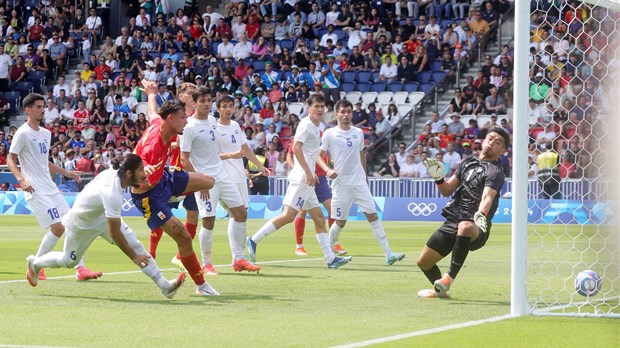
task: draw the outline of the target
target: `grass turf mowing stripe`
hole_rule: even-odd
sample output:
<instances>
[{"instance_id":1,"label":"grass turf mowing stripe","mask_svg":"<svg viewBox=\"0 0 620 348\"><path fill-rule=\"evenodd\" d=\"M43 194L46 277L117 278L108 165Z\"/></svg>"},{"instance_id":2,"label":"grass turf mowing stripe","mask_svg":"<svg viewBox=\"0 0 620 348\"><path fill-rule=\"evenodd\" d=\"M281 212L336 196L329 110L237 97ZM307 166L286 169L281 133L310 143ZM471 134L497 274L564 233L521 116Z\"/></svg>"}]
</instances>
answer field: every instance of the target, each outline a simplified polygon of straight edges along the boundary
<instances>
[{"instance_id":1,"label":"grass turf mowing stripe","mask_svg":"<svg viewBox=\"0 0 620 348\"><path fill-rule=\"evenodd\" d=\"M498 316L485 319L477 320L461 323L453 324L435 328L417 331L369 340L332 347L333 348L348 348L363 347L371 345L385 343L404 339L419 336L442 332L457 329L479 325L489 323L500 321L515 317L509 314L508 314L506 315Z\"/></svg>"}]
</instances>

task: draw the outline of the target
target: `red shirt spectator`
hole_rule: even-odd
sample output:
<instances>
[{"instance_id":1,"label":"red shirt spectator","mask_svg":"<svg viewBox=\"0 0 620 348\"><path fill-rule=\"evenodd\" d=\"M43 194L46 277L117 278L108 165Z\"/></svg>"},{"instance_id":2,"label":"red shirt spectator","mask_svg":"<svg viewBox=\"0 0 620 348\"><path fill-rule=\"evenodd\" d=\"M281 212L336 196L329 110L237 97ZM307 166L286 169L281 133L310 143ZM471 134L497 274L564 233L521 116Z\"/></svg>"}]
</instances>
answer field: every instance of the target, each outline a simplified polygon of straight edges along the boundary
<instances>
[{"instance_id":1,"label":"red shirt spectator","mask_svg":"<svg viewBox=\"0 0 620 348\"><path fill-rule=\"evenodd\" d=\"M257 39L260 34L260 25L257 21L249 20L247 24L246 25L246 31L248 38L248 39L253 40Z\"/></svg>"},{"instance_id":2,"label":"red shirt spectator","mask_svg":"<svg viewBox=\"0 0 620 348\"><path fill-rule=\"evenodd\" d=\"M35 41L40 41L41 37L41 35L44 31L44 27L41 25L40 24L38 25L34 24L28 31L29 31L29 38L30 42Z\"/></svg>"},{"instance_id":3,"label":"red shirt spectator","mask_svg":"<svg viewBox=\"0 0 620 348\"><path fill-rule=\"evenodd\" d=\"M216 35L220 38L224 36L225 35L229 37L231 37L231 28L229 25L225 23L223 19L219 19L215 29Z\"/></svg>"},{"instance_id":4,"label":"red shirt spectator","mask_svg":"<svg viewBox=\"0 0 620 348\"><path fill-rule=\"evenodd\" d=\"M76 125L81 125L84 121L85 120L89 120L90 118L90 114L89 110L84 108L85 109L79 109L74 112L74 118Z\"/></svg>"},{"instance_id":5,"label":"red shirt spectator","mask_svg":"<svg viewBox=\"0 0 620 348\"><path fill-rule=\"evenodd\" d=\"M204 31L202 27L197 19L194 19L194 23L190 26L190 33L191 37L195 39L199 39L204 33Z\"/></svg>"},{"instance_id":6,"label":"red shirt spectator","mask_svg":"<svg viewBox=\"0 0 620 348\"><path fill-rule=\"evenodd\" d=\"M243 61L244 60L240 59L234 70L234 79L239 80L237 81L242 81L245 76L247 75L247 71L249 66L244 63L242 63Z\"/></svg>"},{"instance_id":7,"label":"red shirt spectator","mask_svg":"<svg viewBox=\"0 0 620 348\"><path fill-rule=\"evenodd\" d=\"M571 162L565 155L563 156L562 157L562 161L559 166L559 170L561 179L571 178L574 177L575 167L575 163Z\"/></svg>"},{"instance_id":8,"label":"red shirt spectator","mask_svg":"<svg viewBox=\"0 0 620 348\"><path fill-rule=\"evenodd\" d=\"M96 75L96 79L100 81L103 79L104 72L106 71L111 74L111 68L104 63L103 59L101 64L96 66L93 70Z\"/></svg>"}]
</instances>

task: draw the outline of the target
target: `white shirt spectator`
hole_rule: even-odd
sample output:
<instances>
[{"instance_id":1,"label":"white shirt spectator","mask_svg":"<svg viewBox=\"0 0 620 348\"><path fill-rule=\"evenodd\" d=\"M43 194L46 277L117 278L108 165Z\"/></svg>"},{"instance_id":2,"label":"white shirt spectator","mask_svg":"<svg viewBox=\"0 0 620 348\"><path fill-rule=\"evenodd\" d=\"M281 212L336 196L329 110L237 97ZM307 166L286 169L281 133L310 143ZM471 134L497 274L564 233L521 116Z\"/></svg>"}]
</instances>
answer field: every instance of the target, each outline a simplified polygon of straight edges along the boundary
<instances>
[{"instance_id":1,"label":"white shirt spectator","mask_svg":"<svg viewBox=\"0 0 620 348\"><path fill-rule=\"evenodd\" d=\"M142 16L141 15L137 15L136 18L136 26L140 27L141 28L143 27L142 18ZM149 14L145 14L145 16L147 20L147 24L150 25L151 25L151 19Z\"/></svg>"},{"instance_id":2,"label":"white shirt spectator","mask_svg":"<svg viewBox=\"0 0 620 348\"><path fill-rule=\"evenodd\" d=\"M427 24L425 28L425 32L427 32L431 34L431 36L434 34L439 35L441 31L439 24L435 23L433 26L430 22L429 24Z\"/></svg>"},{"instance_id":3,"label":"white shirt spectator","mask_svg":"<svg viewBox=\"0 0 620 348\"><path fill-rule=\"evenodd\" d=\"M330 33L326 33L321 37L320 46L325 47L327 47L327 40L330 39L331 39L334 46L337 44L338 40L338 36L334 33L328 34Z\"/></svg>"},{"instance_id":4,"label":"white shirt spectator","mask_svg":"<svg viewBox=\"0 0 620 348\"><path fill-rule=\"evenodd\" d=\"M100 17L98 16L92 17L94 16L90 16L86 19L85 23L87 31L88 30L92 30L96 28L97 26L101 26L102 25L102 21Z\"/></svg>"},{"instance_id":5,"label":"white shirt spectator","mask_svg":"<svg viewBox=\"0 0 620 348\"><path fill-rule=\"evenodd\" d=\"M13 62L11 58L8 54L4 53L5 54L0 55L0 79L8 79L9 73L9 68L13 63Z\"/></svg>"},{"instance_id":6,"label":"white shirt spectator","mask_svg":"<svg viewBox=\"0 0 620 348\"><path fill-rule=\"evenodd\" d=\"M354 47L366 41L367 33L363 31L359 30L351 30L353 31L349 31L349 33L348 48L352 50L353 48Z\"/></svg>"},{"instance_id":7,"label":"white shirt spectator","mask_svg":"<svg viewBox=\"0 0 620 348\"><path fill-rule=\"evenodd\" d=\"M326 14L326 20L324 26L326 27L330 25L330 24L335 25L340 12L336 11L331 11Z\"/></svg>"},{"instance_id":8,"label":"white shirt spectator","mask_svg":"<svg viewBox=\"0 0 620 348\"><path fill-rule=\"evenodd\" d=\"M47 106L44 111L44 122L47 126L54 122L58 120L60 115L58 111L55 107L50 110L49 109ZM70 116L68 116L68 118L73 119L73 114L74 110L73 109L69 110L71 111ZM63 111L65 111L64 108Z\"/></svg>"},{"instance_id":9,"label":"white shirt spectator","mask_svg":"<svg viewBox=\"0 0 620 348\"><path fill-rule=\"evenodd\" d=\"M63 90L63 88L68 96L71 92L71 88L68 84L64 83L63 85L59 84L55 85L53 91L53 95L54 97L58 97L60 94L60 90Z\"/></svg>"},{"instance_id":10,"label":"white shirt spectator","mask_svg":"<svg viewBox=\"0 0 620 348\"><path fill-rule=\"evenodd\" d=\"M236 60L240 58L245 59L249 58L252 50L252 44L248 41L242 42L244 41L240 41L234 46L233 53L233 58ZM219 46L218 49L219 51Z\"/></svg>"},{"instance_id":11,"label":"white shirt spectator","mask_svg":"<svg viewBox=\"0 0 620 348\"><path fill-rule=\"evenodd\" d=\"M390 64L390 66L386 65L388 64L383 64L381 67L380 71L380 75L387 79L397 78L397 66L394 64Z\"/></svg>"},{"instance_id":12,"label":"white shirt spectator","mask_svg":"<svg viewBox=\"0 0 620 348\"><path fill-rule=\"evenodd\" d=\"M234 39L236 40L240 40L242 34L244 34L246 30L246 25L243 23L234 23L233 25L232 23L231 31Z\"/></svg>"},{"instance_id":13,"label":"white shirt spectator","mask_svg":"<svg viewBox=\"0 0 620 348\"><path fill-rule=\"evenodd\" d=\"M430 177L424 164L421 160L420 162L414 164L413 166L415 171L418 172L420 178L428 178Z\"/></svg>"},{"instance_id":14,"label":"white shirt spectator","mask_svg":"<svg viewBox=\"0 0 620 348\"><path fill-rule=\"evenodd\" d=\"M235 46L229 42L226 46L223 43L218 46L217 52L218 56L222 58L222 59L227 58L232 58L233 56L233 51Z\"/></svg>"},{"instance_id":15,"label":"white shirt spectator","mask_svg":"<svg viewBox=\"0 0 620 348\"><path fill-rule=\"evenodd\" d=\"M459 153L453 151L452 153L448 152L444 153L443 160L444 163L448 163L449 167L452 169L456 168L456 164L457 166L461 161L461 157Z\"/></svg>"}]
</instances>

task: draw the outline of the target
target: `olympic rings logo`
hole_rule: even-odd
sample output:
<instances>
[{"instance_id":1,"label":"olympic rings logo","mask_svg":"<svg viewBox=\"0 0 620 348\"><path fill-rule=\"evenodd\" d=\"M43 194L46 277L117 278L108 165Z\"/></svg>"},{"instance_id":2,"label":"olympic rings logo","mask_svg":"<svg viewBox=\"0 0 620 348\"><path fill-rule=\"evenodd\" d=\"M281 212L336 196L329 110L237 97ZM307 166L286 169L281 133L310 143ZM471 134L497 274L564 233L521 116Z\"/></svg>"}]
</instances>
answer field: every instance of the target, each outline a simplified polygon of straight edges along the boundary
<instances>
[{"instance_id":1,"label":"olympic rings logo","mask_svg":"<svg viewBox=\"0 0 620 348\"><path fill-rule=\"evenodd\" d=\"M409 204L407 208L410 213L414 216L425 216L425 217L429 216L434 212L437 210L437 205L434 203L427 204L425 203L417 203L413 202Z\"/></svg>"},{"instance_id":2,"label":"olympic rings logo","mask_svg":"<svg viewBox=\"0 0 620 348\"><path fill-rule=\"evenodd\" d=\"M122 206L122 210L126 212L129 211L135 206L132 200L130 199L124 199L123 205Z\"/></svg>"}]
</instances>

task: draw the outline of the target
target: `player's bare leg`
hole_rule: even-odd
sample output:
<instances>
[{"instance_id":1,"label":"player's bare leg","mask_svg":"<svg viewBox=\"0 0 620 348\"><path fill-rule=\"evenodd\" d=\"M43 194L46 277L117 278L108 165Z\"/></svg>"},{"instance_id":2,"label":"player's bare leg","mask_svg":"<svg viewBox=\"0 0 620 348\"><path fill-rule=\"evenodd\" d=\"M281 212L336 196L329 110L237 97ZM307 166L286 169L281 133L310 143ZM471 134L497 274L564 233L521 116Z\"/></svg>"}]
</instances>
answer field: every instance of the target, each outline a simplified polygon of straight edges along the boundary
<instances>
[{"instance_id":1,"label":"player's bare leg","mask_svg":"<svg viewBox=\"0 0 620 348\"><path fill-rule=\"evenodd\" d=\"M299 211L287 205L285 205L282 212L277 216L273 218L263 225L254 235L247 238L246 245L249 259L253 262L256 262L256 251L257 245L263 239L267 236L273 233L280 228L294 221L295 217Z\"/></svg>"}]
</instances>

